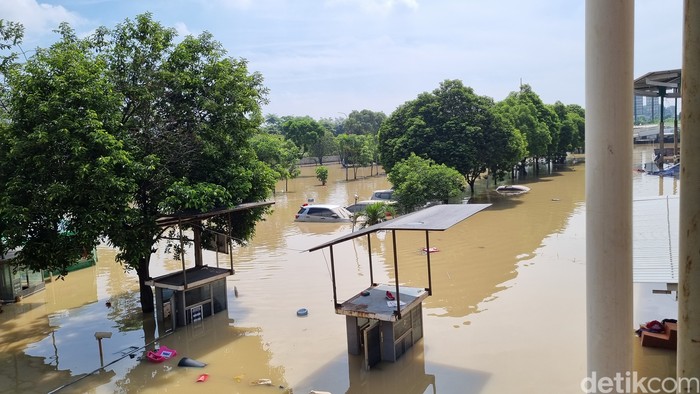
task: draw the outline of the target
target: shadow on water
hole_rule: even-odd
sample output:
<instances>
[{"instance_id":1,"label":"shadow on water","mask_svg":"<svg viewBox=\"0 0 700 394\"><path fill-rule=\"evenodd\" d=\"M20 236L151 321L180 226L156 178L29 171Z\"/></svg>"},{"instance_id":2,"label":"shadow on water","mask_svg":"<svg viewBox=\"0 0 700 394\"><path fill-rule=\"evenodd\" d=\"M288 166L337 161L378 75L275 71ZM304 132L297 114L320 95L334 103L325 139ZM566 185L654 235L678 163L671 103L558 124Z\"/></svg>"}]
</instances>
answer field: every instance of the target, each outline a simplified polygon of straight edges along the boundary
<instances>
[{"instance_id":1,"label":"shadow on water","mask_svg":"<svg viewBox=\"0 0 700 394\"><path fill-rule=\"evenodd\" d=\"M369 371L365 369L363 357L346 354L339 355L328 362L325 367L315 372L297 386L304 393L310 390L326 391L335 388L333 393L360 394L389 393L416 394L431 394L450 392L457 387L461 393L480 393L490 377L489 372L458 368L446 365L440 367L440 379L436 379L435 375L426 370L423 343L418 342L394 363L381 363ZM440 386L439 380L451 382L449 388ZM348 369L343 373L344 366Z\"/></svg>"}]
</instances>

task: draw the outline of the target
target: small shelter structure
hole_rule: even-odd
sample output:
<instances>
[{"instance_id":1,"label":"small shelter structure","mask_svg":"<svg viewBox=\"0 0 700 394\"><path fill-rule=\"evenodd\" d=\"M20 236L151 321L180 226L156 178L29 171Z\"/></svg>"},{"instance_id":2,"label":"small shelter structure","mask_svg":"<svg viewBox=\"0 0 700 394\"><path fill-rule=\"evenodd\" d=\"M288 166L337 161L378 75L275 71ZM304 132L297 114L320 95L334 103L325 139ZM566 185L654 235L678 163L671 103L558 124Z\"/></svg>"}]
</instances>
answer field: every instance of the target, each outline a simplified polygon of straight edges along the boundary
<instances>
[{"instance_id":1,"label":"small shelter structure","mask_svg":"<svg viewBox=\"0 0 700 394\"><path fill-rule=\"evenodd\" d=\"M33 271L25 268L17 270L12 264L12 260L15 256L15 250L10 250L4 255L0 255L0 302L13 302L21 298L35 293L45 288L45 283L42 271Z\"/></svg>"},{"instance_id":2,"label":"small shelter structure","mask_svg":"<svg viewBox=\"0 0 700 394\"><path fill-rule=\"evenodd\" d=\"M657 139L659 146L657 163L662 164L659 166L661 169L666 156L676 157L680 153L678 145L679 136L678 121L678 98L681 98L681 69L675 69L671 70L666 70L649 72L634 80L634 95L647 97L660 98L660 121L658 135ZM665 132L664 121L664 102L665 98L674 98L675 102L674 126L673 141L674 145L672 150L664 147Z\"/></svg>"},{"instance_id":3,"label":"small shelter structure","mask_svg":"<svg viewBox=\"0 0 700 394\"><path fill-rule=\"evenodd\" d=\"M422 301L432 294L430 231L444 231L490 206L492 204L445 204L434 206L371 226L335 239L309 249L310 252L325 248L330 248L330 256L334 303L336 313L346 316L348 352L355 355L364 354L365 368L369 369L381 361L394 362L418 341L423 337L422 308ZM371 246L368 246L370 281L368 286L349 299L342 302L338 301L335 267L334 245L367 235L368 244L371 245L370 235L379 231L391 231L393 247L394 284L379 284L374 281L371 250ZM425 235L425 242L427 277L427 287L421 288L402 286L399 277L399 264L396 245L396 237L399 230L408 231L423 231Z\"/></svg>"},{"instance_id":4,"label":"small shelter structure","mask_svg":"<svg viewBox=\"0 0 700 394\"><path fill-rule=\"evenodd\" d=\"M210 234L211 243L203 246L202 241L202 231L209 231L203 228L203 222L215 218L226 218L230 229L233 221L233 215L237 212L270 206L275 202L257 202L241 204L232 208L218 209L206 212L187 212L161 217L156 221L160 227L177 227L181 266L181 270L148 280L146 284L155 287L156 307L156 317L166 330L196 322L228 308L227 297L226 278L234 274L232 249L233 241L229 234L219 233ZM194 266L186 269L183 227L191 227L193 232L194 256ZM217 252L216 268L203 264L202 249L211 249ZM218 253L225 253L229 256L228 266L224 267L219 264Z\"/></svg>"}]
</instances>

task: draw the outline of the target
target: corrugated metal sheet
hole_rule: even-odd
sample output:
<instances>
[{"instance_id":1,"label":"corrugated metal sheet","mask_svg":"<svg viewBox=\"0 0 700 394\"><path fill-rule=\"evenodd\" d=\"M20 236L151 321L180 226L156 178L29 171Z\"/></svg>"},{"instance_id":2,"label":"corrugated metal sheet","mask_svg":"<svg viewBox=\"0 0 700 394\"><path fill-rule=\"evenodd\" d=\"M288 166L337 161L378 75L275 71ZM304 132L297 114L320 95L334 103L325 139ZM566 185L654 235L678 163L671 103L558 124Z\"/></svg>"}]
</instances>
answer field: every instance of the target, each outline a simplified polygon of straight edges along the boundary
<instances>
[{"instance_id":1,"label":"corrugated metal sheet","mask_svg":"<svg viewBox=\"0 0 700 394\"><path fill-rule=\"evenodd\" d=\"M633 281L640 283L644 282L667 283L678 283L679 228L679 196L663 196L657 197L633 200Z\"/></svg>"},{"instance_id":2,"label":"corrugated metal sheet","mask_svg":"<svg viewBox=\"0 0 700 394\"><path fill-rule=\"evenodd\" d=\"M395 219L385 221L358 231L339 237L333 240L311 248L307 251L314 251L374 232L382 230L412 230L435 231L443 231L490 206L492 204L440 204L415 212L400 216Z\"/></svg>"}]
</instances>

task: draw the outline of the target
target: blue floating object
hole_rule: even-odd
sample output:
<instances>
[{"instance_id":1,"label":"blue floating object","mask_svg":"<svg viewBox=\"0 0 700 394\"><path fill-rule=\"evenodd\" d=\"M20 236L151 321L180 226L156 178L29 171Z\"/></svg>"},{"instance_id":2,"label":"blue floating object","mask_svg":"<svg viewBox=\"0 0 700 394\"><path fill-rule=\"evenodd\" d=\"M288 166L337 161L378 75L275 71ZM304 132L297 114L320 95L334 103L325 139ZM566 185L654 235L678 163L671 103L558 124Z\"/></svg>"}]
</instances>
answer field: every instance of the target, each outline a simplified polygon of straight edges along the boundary
<instances>
[{"instance_id":1,"label":"blue floating object","mask_svg":"<svg viewBox=\"0 0 700 394\"><path fill-rule=\"evenodd\" d=\"M178 363L179 368L180 367L204 367L208 364L187 357L183 357Z\"/></svg>"},{"instance_id":2,"label":"blue floating object","mask_svg":"<svg viewBox=\"0 0 700 394\"><path fill-rule=\"evenodd\" d=\"M297 316L301 317L309 315L308 314L308 310L306 308L302 308L296 311L297 315Z\"/></svg>"}]
</instances>

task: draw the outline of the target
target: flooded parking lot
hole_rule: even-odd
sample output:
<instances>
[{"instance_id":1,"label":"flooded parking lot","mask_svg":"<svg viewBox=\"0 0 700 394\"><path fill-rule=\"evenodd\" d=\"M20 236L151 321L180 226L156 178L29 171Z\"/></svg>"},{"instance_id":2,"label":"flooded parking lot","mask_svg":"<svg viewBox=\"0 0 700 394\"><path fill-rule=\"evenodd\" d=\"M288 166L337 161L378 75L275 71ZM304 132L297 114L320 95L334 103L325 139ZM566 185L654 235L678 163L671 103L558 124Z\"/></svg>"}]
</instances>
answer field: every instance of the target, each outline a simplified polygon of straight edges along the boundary
<instances>
[{"instance_id":1,"label":"flooded parking lot","mask_svg":"<svg viewBox=\"0 0 700 394\"><path fill-rule=\"evenodd\" d=\"M431 234L430 243L440 251L431 255L433 295L423 301L424 338L395 363L382 362L370 371L363 369L361 357L347 354L345 317L334 313L329 251L304 252L310 248L352 231L352 224L297 223L292 220L300 205L308 201L345 205L368 198L372 191L390 187L385 175L370 176L369 169L360 170L356 181L338 165L330 165L329 183L322 187L314 175L314 167L303 167L302 177L278 185L273 213L258 226L250 245L234 250L235 275L228 278L228 311L164 335L153 320L140 314L137 278L114 263L114 251L107 247L98 248L98 265L68 274L68 278L48 283L45 290L4 307L0 319L0 392L112 392L160 392L307 393L312 389L338 393L493 393L518 392L578 393L586 372L584 163L567 165L550 174L524 179L531 192L516 196L501 196L481 183L472 202L489 203L493 206L447 231ZM339 301L349 298L370 284L365 237L334 247ZM396 234L402 285L422 287L427 285L423 233ZM635 197L678 194L678 180L633 172L635 164L651 161L651 147L635 147L635 162L630 164ZM393 276L391 235L379 233L371 239L375 282L387 283ZM636 348L638 370L662 375L674 373L673 356L663 350ZM652 301L657 306L634 315L638 321L674 316L674 301L660 295ZM179 269L181 264L161 249L153 256L151 273L153 277ZM158 365L141 358L156 343L177 350L178 356ZM208 363L204 369L177 367L177 359L187 357ZM103 360L94 333L100 331L112 332L111 338L102 339ZM205 254L206 264L216 264L214 254ZM309 316L298 317L295 311L306 307ZM207 382L196 382L201 373L209 374Z\"/></svg>"}]
</instances>

